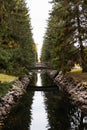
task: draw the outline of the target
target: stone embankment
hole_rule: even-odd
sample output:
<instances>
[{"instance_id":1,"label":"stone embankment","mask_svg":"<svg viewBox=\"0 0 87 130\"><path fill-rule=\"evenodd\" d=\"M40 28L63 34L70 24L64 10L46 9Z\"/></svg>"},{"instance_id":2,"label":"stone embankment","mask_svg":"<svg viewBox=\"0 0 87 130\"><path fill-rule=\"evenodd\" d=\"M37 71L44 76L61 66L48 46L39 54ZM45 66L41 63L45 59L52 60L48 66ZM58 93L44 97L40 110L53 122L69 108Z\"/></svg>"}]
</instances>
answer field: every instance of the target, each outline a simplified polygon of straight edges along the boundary
<instances>
[{"instance_id":1,"label":"stone embankment","mask_svg":"<svg viewBox=\"0 0 87 130\"><path fill-rule=\"evenodd\" d=\"M76 80L71 77L68 77L62 74L61 71L59 74L56 70L54 71L49 71L47 72L49 76L53 79L55 83L59 88L60 89L61 89L66 92L67 92L69 96L79 107L83 112L85 112L86 115L87 113L87 82L80 82Z\"/></svg>"},{"instance_id":2,"label":"stone embankment","mask_svg":"<svg viewBox=\"0 0 87 130\"><path fill-rule=\"evenodd\" d=\"M0 103L0 126L3 125L3 121L10 112L11 108L15 105L18 100L24 93L31 79L32 75L30 72L29 74L25 76L25 77L20 80L17 80L13 81L12 85L13 83L12 88L11 87L7 94L2 97L1 96Z\"/></svg>"}]
</instances>

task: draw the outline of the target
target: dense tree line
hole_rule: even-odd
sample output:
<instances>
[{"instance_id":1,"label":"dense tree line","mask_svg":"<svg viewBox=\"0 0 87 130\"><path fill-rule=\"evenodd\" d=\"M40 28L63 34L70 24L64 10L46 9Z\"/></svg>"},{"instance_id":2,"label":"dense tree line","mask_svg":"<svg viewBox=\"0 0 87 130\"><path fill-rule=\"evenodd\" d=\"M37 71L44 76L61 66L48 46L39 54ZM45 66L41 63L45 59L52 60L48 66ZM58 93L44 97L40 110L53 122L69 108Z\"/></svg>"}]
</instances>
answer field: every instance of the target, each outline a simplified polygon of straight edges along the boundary
<instances>
[{"instance_id":1,"label":"dense tree line","mask_svg":"<svg viewBox=\"0 0 87 130\"><path fill-rule=\"evenodd\" d=\"M0 72L4 72L12 74L17 75L25 73L29 72L28 71L29 66L33 65L35 61L35 45L32 36L32 30L31 25L30 18L27 7L26 6L26 1L24 0L1 0L0 5Z\"/></svg>"},{"instance_id":2,"label":"dense tree line","mask_svg":"<svg viewBox=\"0 0 87 130\"><path fill-rule=\"evenodd\" d=\"M41 60L47 63L50 63L56 69L60 71L61 69L64 73L67 71L71 70L75 63L79 63L81 66L83 71L87 71L87 46L86 48L87 42L87 1L85 0L63 0L62 1L58 0L54 0L53 2L52 0L53 6L53 8L51 14L50 12L50 17L48 21L48 24L46 32L44 38L42 50Z\"/></svg>"}]
</instances>

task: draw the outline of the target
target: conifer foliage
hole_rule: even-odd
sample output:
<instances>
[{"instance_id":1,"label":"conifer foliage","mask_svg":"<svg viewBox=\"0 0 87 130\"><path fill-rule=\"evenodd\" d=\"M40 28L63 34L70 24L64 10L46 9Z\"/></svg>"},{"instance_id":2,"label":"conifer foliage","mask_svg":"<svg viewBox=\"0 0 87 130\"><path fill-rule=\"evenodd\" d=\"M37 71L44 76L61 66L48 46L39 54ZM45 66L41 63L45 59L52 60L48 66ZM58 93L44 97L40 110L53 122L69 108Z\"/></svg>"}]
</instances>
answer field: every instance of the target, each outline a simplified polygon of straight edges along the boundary
<instances>
[{"instance_id":1,"label":"conifer foliage","mask_svg":"<svg viewBox=\"0 0 87 130\"><path fill-rule=\"evenodd\" d=\"M53 8L51 14L50 12L50 17L48 21L48 26L45 34L44 39L42 50L42 55L41 57L42 61L49 62L53 65L55 69L61 70L65 73L67 71L71 70L75 63L79 63L84 71L87 71L87 68L86 49L85 49L87 45L87 29L86 31L87 25L87 4L86 0L64 0L61 1L57 0L53 0Z\"/></svg>"},{"instance_id":2,"label":"conifer foliage","mask_svg":"<svg viewBox=\"0 0 87 130\"><path fill-rule=\"evenodd\" d=\"M0 71L16 75L23 74L27 72L29 67L34 64L35 60L35 46L34 41L32 37L31 25L30 18L26 4L25 0L1 0L0 5Z\"/></svg>"}]
</instances>

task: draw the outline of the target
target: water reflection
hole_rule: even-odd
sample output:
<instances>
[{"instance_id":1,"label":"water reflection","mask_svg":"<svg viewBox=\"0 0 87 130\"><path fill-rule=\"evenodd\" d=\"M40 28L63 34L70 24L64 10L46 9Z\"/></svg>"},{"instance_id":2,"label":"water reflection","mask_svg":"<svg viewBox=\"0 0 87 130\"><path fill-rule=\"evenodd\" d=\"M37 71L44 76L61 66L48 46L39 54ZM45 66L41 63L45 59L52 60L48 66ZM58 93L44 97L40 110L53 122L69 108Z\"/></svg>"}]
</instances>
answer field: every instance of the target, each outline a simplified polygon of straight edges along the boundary
<instances>
[{"instance_id":1,"label":"water reflection","mask_svg":"<svg viewBox=\"0 0 87 130\"><path fill-rule=\"evenodd\" d=\"M65 97L61 92L57 93L59 92L52 92L49 94L50 93L45 93L45 101L47 113L48 113L48 117L50 128L49 130L77 130L77 128L79 128L80 119L81 113L78 109L73 106L68 99L65 99Z\"/></svg>"},{"instance_id":2,"label":"water reflection","mask_svg":"<svg viewBox=\"0 0 87 130\"><path fill-rule=\"evenodd\" d=\"M8 117L5 121L5 125L3 129L4 130L87 130L87 117L84 113L80 112L82 111L77 107L68 99L66 94L60 91L40 92L29 92L27 91L24 95L19 101L17 105L14 107ZM40 74L40 71L37 75L36 77L35 73L31 83L31 87L34 86L38 87L41 86L47 87L48 86L53 86L54 88L54 84L47 75ZM37 79L37 84L36 82Z\"/></svg>"},{"instance_id":3,"label":"water reflection","mask_svg":"<svg viewBox=\"0 0 87 130\"><path fill-rule=\"evenodd\" d=\"M87 124L87 120L84 120L87 119L87 115L86 118L84 119L85 114L81 112L81 110L72 103L72 101L68 99L66 94L60 91L56 92L46 92L44 93L45 107L47 112L48 120L50 128L47 130L87 130ZM45 85L49 83L50 83L50 85L52 84L53 85L47 75L45 77L45 75L43 76L42 74L42 81L43 85L47 86ZM84 123L85 121L86 123Z\"/></svg>"},{"instance_id":4,"label":"water reflection","mask_svg":"<svg viewBox=\"0 0 87 130\"><path fill-rule=\"evenodd\" d=\"M47 127L47 121L48 123L47 118L47 113L46 113L44 104L43 99L43 93L41 92L35 92L34 99L32 106L32 119L31 123L30 130L37 130L35 129L40 130L49 130L45 127Z\"/></svg>"},{"instance_id":5,"label":"water reflection","mask_svg":"<svg viewBox=\"0 0 87 130\"><path fill-rule=\"evenodd\" d=\"M36 86L39 86L37 87L42 86L41 79L41 73L37 73L37 81Z\"/></svg>"},{"instance_id":6,"label":"water reflection","mask_svg":"<svg viewBox=\"0 0 87 130\"><path fill-rule=\"evenodd\" d=\"M19 101L17 105L13 108L11 112L8 116L9 117L5 120L4 124L5 122L5 125L3 129L4 130L29 130L29 128L31 120L31 110L30 112L32 101L33 93L27 93L23 95L23 96Z\"/></svg>"},{"instance_id":7,"label":"water reflection","mask_svg":"<svg viewBox=\"0 0 87 130\"><path fill-rule=\"evenodd\" d=\"M33 99L32 110L31 108L32 112L32 119L31 123L30 130L37 130L35 129L40 130L48 130L47 126L48 122L47 118L47 114L45 110L44 100L43 95L45 93L41 92L35 92ZM37 84L38 88L40 86L42 86L41 79L41 75L39 72L37 75Z\"/></svg>"}]
</instances>

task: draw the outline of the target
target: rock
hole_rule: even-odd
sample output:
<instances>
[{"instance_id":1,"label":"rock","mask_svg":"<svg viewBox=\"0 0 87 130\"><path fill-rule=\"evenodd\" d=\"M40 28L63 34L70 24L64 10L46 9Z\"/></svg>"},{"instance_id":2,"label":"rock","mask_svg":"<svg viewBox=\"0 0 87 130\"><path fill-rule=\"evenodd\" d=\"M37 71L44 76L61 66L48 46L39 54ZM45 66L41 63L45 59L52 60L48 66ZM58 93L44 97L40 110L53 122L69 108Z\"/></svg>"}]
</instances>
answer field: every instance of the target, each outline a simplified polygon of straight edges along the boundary
<instances>
[{"instance_id":1,"label":"rock","mask_svg":"<svg viewBox=\"0 0 87 130\"><path fill-rule=\"evenodd\" d=\"M2 111L2 115L5 116L6 116L7 113L5 107L4 107Z\"/></svg>"},{"instance_id":2,"label":"rock","mask_svg":"<svg viewBox=\"0 0 87 130\"><path fill-rule=\"evenodd\" d=\"M87 98L85 101L84 99L84 104L87 105Z\"/></svg>"},{"instance_id":3,"label":"rock","mask_svg":"<svg viewBox=\"0 0 87 130\"><path fill-rule=\"evenodd\" d=\"M55 82L59 83L62 79L63 81L63 76L61 75L62 76L57 75L54 80L55 80Z\"/></svg>"},{"instance_id":4,"label":"rock","mask_svg":"<svg viewBox=\"0 0 87 130\"><path fill-rule=\"evenodd\" d=\"M7 103L11 105L14 104L13 96L11 95L9 95L9 100L8 98Z\"/></svg>"},{"instance_id":5,"label":"rock","mask_svg":"<svg viewBox=\"0 0 87 130\"><path fill-rule=\"evenodd\" d=\"M87 117L86 115L83 119L83 124L87 124Z\"/></svg>"},{"instance_id":6,"label":"rock","mask_svg":"<svg viewBox=\"0 0 87 130\"><path fill-rule=\"evenodd\" d=\"M82 81L83 85L87 86L87 82L83 82Z\"/></svg>"},{"instance_id":7,"label":"rock","mask_svg":"<svg viewBox=\"0 0 87 130\"><path fill-rule=\"evenodd\" d=\"M58 71L56 70L52 70L54 71L50 72L50 76L51 78L55 78L58 74Z\"/></svg>"},{"instance_id":8,"label":"rock","mask_svg":"<svg viewBox=\"0 0 87 130\"><path fill-rule=\"evenodd\" d=\"M81 108L80 109L87 114L87 105L83 105L79 107Z\"/></svg>"},{"instance_id":9,"label":"rock","mask_svg":"<svg viewBox=\"0 0 87 130\"><path fill-rule=\"evenodd\" d=\"M71 77L66 76L61 73L63 72L58 72L60 73L55 76L52 75L55 75L56 71L52 71L51 73L51 71L47 74L49 74L49 76L53 78L54 82L59 88L60 89L66 92L67 92L70 97L69 98L73 100L75 103L79 105L79 106L82 110L87 112L87 88L83 86L87 86L87 82L81 82L77 81Z\"/></svg>"},{"instance_id":10,"label":"rock","mask_svg":"<svg viewBox=\"0 0 87 130\"><path fill-rule=\"evenodd\" d=\"M78 101L84 104L84 100L81 96L80 98L79 96Z\"/></svg>"},{"instance_id":11,"label":"rock","mask_svg":"<svg viewBox=\"0 0 87 130\"><path fill-rule=\"evenodd\" d=\"M2 116L2 112L0 108L0 118Z\"/></svg>"},{"instance_id":12,"label":"rock","mask_svg":"<svg viewBox=\"0 0 87 130\"><path fill-rule=\"evenodd\" d=\"M80 83L78 83L76 87L79 89L82 85L81 81Z\"/></svg>"},{"instance_id":13,"label":"rock","mask_svg":"<svg viewBox=\"0 0 87 130\"><path fill-rule=\"evenodd\" d=\"M2 126L4 126L3 120L2 122L0 119L0 128L1 130Z\"/></svg>"},{"instance_id":14,"label":"rock","mask_svg":"<svg viewBox=\"0 0 87 130\"><path fill-rule=\"evenodd\" d=\"M7 115L10 111L12 107L23 94L24 93L24 89L26 89L29 83L32 76L32 75L30 72L27 77L26 75L25 77L20 80L22 81L16 80L14 81L12 87L8 92L6 95L1 98L0 107L0 121L2 121Z\"/></svg>"}]
</instances>

